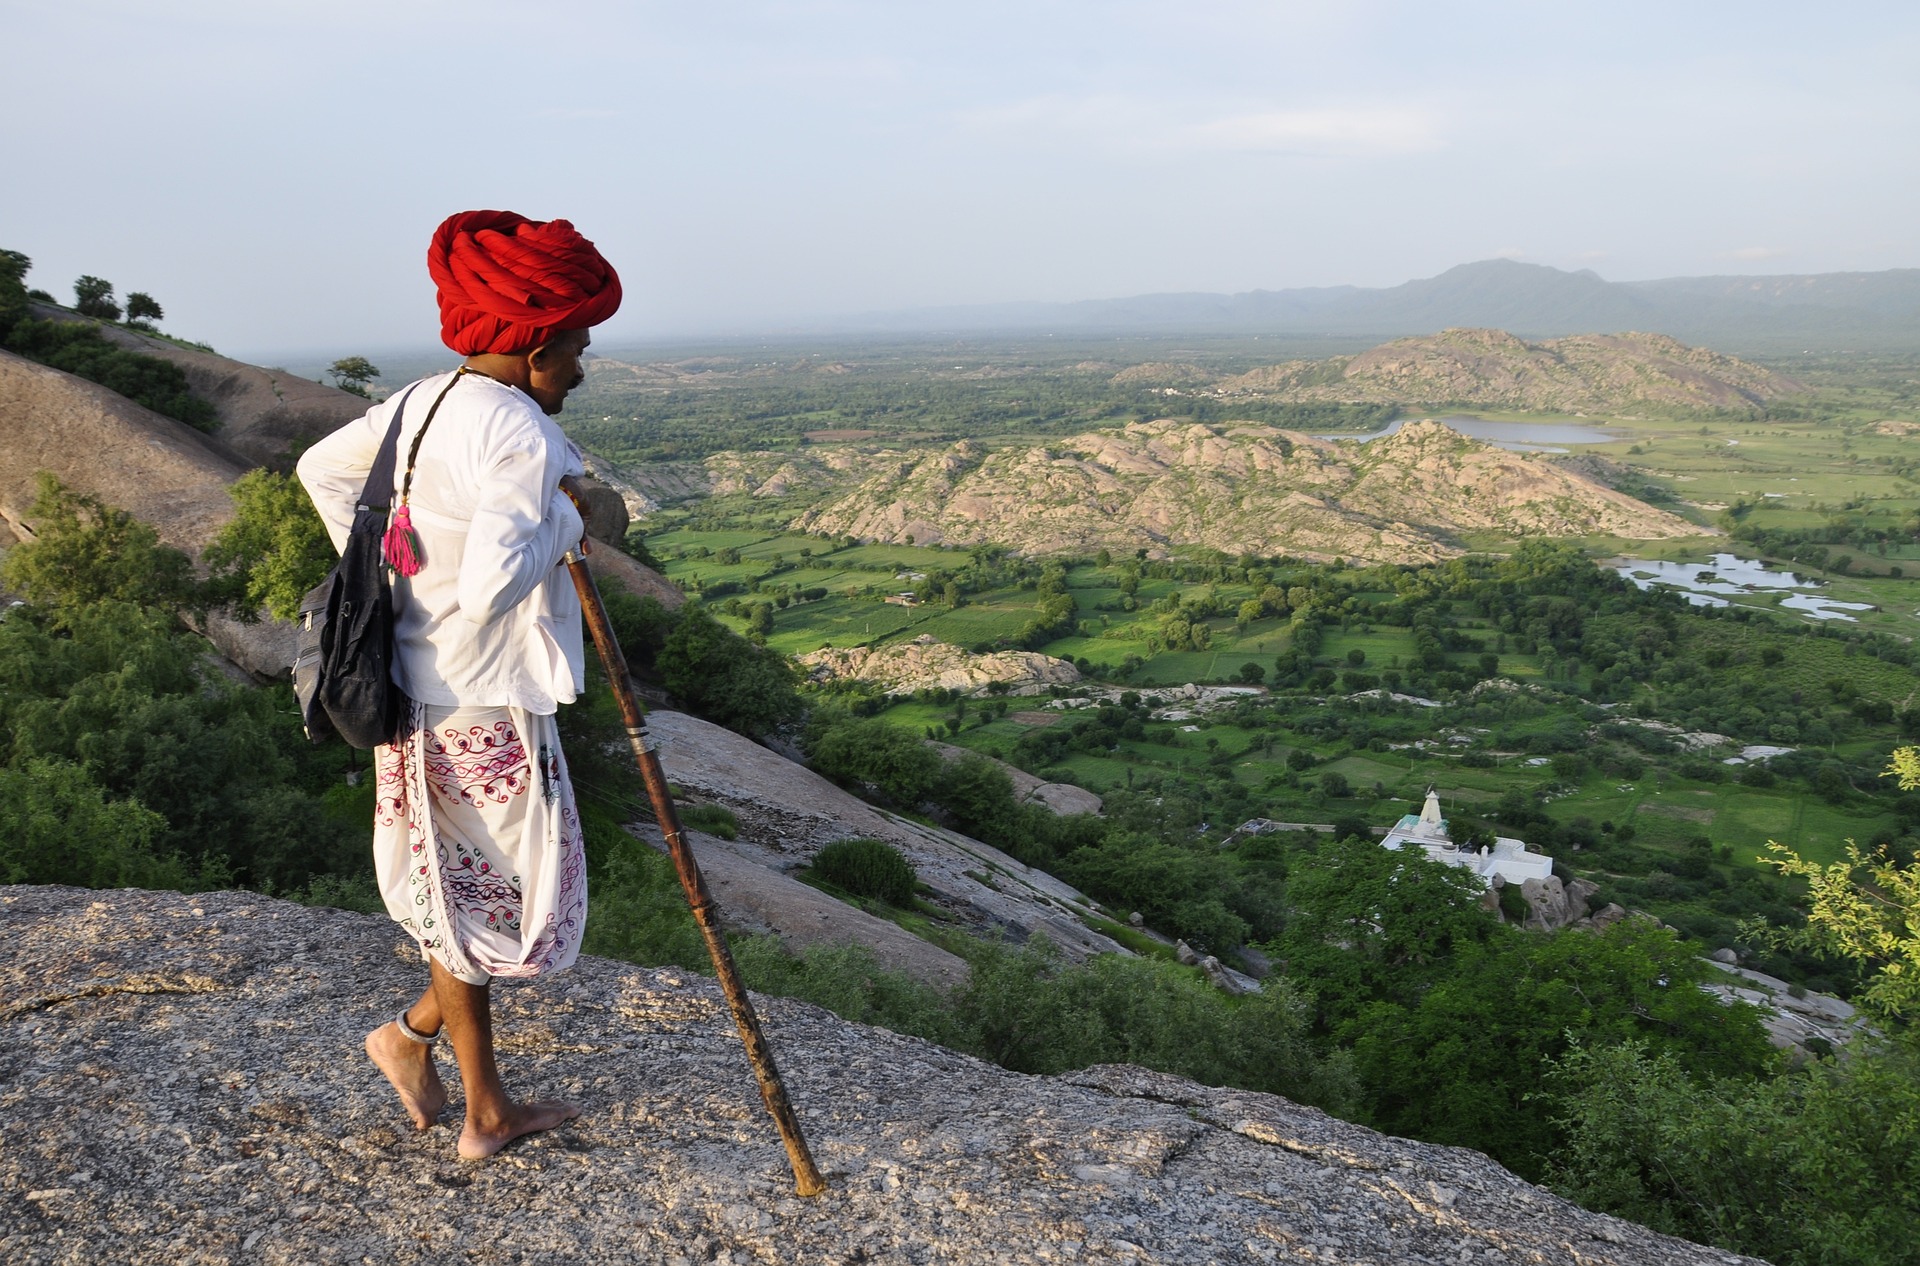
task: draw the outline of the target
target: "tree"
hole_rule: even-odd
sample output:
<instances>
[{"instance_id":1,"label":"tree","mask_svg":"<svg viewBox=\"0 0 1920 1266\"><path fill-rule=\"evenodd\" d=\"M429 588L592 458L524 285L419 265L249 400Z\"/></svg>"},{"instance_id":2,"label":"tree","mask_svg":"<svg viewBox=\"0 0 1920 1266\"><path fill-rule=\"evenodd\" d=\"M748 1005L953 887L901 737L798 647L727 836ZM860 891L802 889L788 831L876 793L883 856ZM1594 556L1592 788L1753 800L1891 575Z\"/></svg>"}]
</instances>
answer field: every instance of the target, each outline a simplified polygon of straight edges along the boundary
<instances>
[{"instance_id":1,"label":"tree","mask_svg":"<svg viewBox=\"0 0 1920 1266\"><path fill-rule=\"evenodd\" d=\"M1913 1227L1920 1223L1920 1152L1912 1146L1912 1122L1920 1118L1920 1062L1911 1048L1851 1049L1846 1059L1825 1059L1773 1078L1698 1080L1678 1056L1637 1041L1618 1045L1580 1042L1555 1062L1547 1083L1563 1134L1546 1172L1553 1190L1591 1209L1616 1214L1659 1231L1766 1258L1783 1266L1913 1262Z\"/></svg>"},{"instance_id":2,"label":"tree","mask_svg":"<svg viewBox=\"0 0 1920 1266\"><path fill-rule=\"evenodd\" d=\"M191 885L192 872L180 859L156 852L155 842L167 823L136 800L111 800L80 766L63 760L35 760L17 769L0 768L0 882L11 884L72 884L89 887L125 887L182 888Z\"/></svg>"},{"instance_id":3,"label":"tree","mask_svg":"<svg viewBox=\"0 0 1920 1266\"><path fill-rule=\"evenodd\" d=\"M200 601L201 593L193 577L191 560L185 553L161 543L155 530L126 512L66 487L50 473L40 472L37 496L28 513L34 539L9 551L0 570L6 584L36 604L64 611L108 601L124 601L168 610Z\"/></svg>"},{"instance_id":4,"label":"tree","mask_svg":"<svg viewBox=\"0 0 1920 1266\"><path fill-rule=\"evenodd\" d=\"M809 738L808 759L818 772L843 783L872 785L895 803L910 809L930 797L944 767L940 756L917 737L878 718L844 719Z\"/></svg>"},{"instance_id":5,"label":"tree","mask_svg":"<svg viewBox=\"0 0 1920 1266\"><path fill-rule=\"evenodd\" d=\"M1572 1041L1599 1045L1638 1040L1672 1055L1694 1076L1753 1077L1768 1068L1772 1053L1757 1008L1743 1003L1727 1004L1701 987L1712 969L1671 932L1640 920L1625 920L1602 931L1539 936L1504 928L1449 959L1438 979L1421 993L1367 1009L1355 1026L1354 1056L1369 1102L1369 1123L1389 1132L1483 1150L1521 1175L1537 1179L1562 1138L1549 1113L1530 1108L1550 1059L1563 1055Z\"/></svg>"},{"instance_id":6,"label":"tree","mask_svg":"<svg viewBox=\"0 0 1920 1266\"><path fill-rule=\"evenodd\" d=\"M1808 880L1808 921L1804 929L1770 931L1767 939L1838 955L1872 971L1867 988L1857 999L1891 1020L1909 1021L1920 1016L1920 864L1901 865L1885 847L1870 854L1849 840L1845 859L1824 866L1795 854L1786 847L1769 840L1769 862L1783 873ZM1898 748L1887 771L1905 791L1920 790L1920 747Z\"/></svg>"},{"instance_id":7,"label":"tree","mask_svg":"<svg viewBox=\"0 0 1920 1266\"><path fill-rule=\"evenodd\" d=\"M145 292L132 292L127 296L126 315L129 324L137 322L157 322L164 319L164 313L161 305Z\"/></svg>"},{"instance_id":8,"label":"tree","mask_svg":"<svg viewBox=\"0 0 1920 1266\"><path fill-rule=\"evenodd\" d=\"M120 306L113 298L114 285L104 279L84 274L74 282L75 300L75 310L82 315L108 321L120 321L122 314Z\"/></svg>"},{"instance_id":9,"label":"tree","mask_svg":"<svg viewBox=\"0 0 1920 1266\"><path fill-rule=\"evenodd\" d=\"M1416 999L1433 980L1451 970L1453 957L1496 933L1498 921L1480 905L1485 889L1467 870L1430 859L1422 853L1390 850L1367 838L1343 838L1290 875L1288 897L1293 912L1270 952L1288 962L1288 977L1314 983L1324 1024L1338 1030L1378 998Z\"/></svg>"},{"instance_id":10,"label":"tree","mask_svg":"<svg viewBox=\"0 0 1920 1266\"><path fill-rule=\"evenodd\" d=\"M664 684L682 705L716 723L756 738L799 714L803 707L794 687L794 673L786 658L750 643L722 625L699 604L691 602L678 613L654 661Z\"/></svg>"},{"instance_id":11,"label":"tree","mask_svg":"<svg viewBox=\"0 0 1920 1266\"><path fill-rule=\"evenodd\" d=\"M350 356L334 361L327 371L340 389L362 396L367 396L366 385L379 376L381 371L366 358L361 356Z\"/></svg>"},{"instance_id":12,"label":"tree","mask_svg":"<svg viewBox=\"0 0 1920 1266\"><path fill-rule=\"evenodd\" d=\"M10 250L0 250L0 342L4 342L16 324L29 317L28 294L24 284L24 278L31 265L30 259L22 253Z\"/></svg>"},{"instance_id":13,"label":"tree","mask_svg":"<svg viewBox=\"0 0 1920 1266\"><path fill-rule=\"evenodd\" d=\"M278 619L294 619L301 596L326 577L337 557L323 524L297 479L260 468L243 476L228 489L237 513L209 545L204 554L218 599L228 604L241 620L252 621L262 606Z\"/></svg>"}]
</instances>

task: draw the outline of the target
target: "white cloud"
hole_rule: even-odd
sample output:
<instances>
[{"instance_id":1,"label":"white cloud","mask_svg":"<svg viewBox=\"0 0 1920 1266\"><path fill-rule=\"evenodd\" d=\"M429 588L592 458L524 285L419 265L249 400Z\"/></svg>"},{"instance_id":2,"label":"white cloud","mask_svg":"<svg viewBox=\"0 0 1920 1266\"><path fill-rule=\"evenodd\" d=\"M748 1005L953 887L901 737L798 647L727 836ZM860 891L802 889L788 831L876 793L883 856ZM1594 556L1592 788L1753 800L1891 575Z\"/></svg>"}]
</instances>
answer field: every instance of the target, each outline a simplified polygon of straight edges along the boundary
<instances>
[{"instance_id":1,"label":"white cloud","mask_svg":"<svg viewBox=\"0 0 1920 1266\"><path fill-rule=\"evenodd\" d=\"M1727 259L1747 262L1767 260L1781 257L1789 253L1783 248L1760 246L1751 246L1719 252L1717 258Z\"/></svg>"}]
</instances>

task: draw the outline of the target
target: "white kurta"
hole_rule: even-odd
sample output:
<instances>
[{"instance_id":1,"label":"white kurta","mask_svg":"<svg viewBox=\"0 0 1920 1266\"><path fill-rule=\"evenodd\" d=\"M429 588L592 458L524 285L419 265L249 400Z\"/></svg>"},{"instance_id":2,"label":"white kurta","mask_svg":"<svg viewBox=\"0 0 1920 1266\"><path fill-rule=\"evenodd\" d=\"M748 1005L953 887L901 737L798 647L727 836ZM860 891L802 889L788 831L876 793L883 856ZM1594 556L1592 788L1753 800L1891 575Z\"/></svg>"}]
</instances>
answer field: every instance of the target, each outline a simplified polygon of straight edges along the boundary
<instances>
[{"instance_id":1,"label":"white kurta","mask_svg":"<svg viewBox=\"0 0 1920 1266\"><path fill-rule=\"evenodd\" d=\"M582 836L553 717L557 704L574 700L585 678L579 601L559 563L583 534L579 515L558 485L562 475L584 473L579 452L529 396L483 376L423 379L407 401L394 480L403 481L408 451L436 398L447 392L419 448L409 501L423 566L414 577L395 577L396 681L413 702L408 728L394 745L378 749L374 840L376 867L389 913L454 975L476 985L495 975L527 975L567 967L577 954L585 919L586 885ZM299 474L338 549L344 545L357 499L399 399L397 394L310 448L299 461Z\"/></svg>"}]
</instances>

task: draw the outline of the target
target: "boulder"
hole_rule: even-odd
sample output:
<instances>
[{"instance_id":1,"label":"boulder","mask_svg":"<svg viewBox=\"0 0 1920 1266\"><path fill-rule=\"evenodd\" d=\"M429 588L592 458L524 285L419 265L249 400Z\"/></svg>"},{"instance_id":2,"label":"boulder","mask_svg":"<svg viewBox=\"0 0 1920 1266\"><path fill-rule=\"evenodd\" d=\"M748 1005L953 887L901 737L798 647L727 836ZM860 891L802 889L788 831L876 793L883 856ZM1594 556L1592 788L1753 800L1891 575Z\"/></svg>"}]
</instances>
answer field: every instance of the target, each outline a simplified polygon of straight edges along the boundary
<instances>
[{"instance_id":1,"label":"boulder","mask_svg":"<svg viewBox=\"0 0 1920 1266\"><path fill-rule=\"evenodd\" d=\"M1550 875L1544 879L1527 879L1521 885L1521 892L1527 903L1529 912L1525 924L1530 930L1553 931L1573 925L1588 916L1588 898L1599 891L1599 885L1583 879L1575 879L1571 885L1563 885L1559 877Z\"/></svg>"},{"instance_id":2,"label":"boulder","mask_svg":"<svg viewBox=\"0 0 1920 1266\"><path fill-rule=\"evenodd\" d=\"M1080 672L1069 662L1033 652L1005 651L981 655L924 636L913 641L888 644L880 647L827 648L796 657L816 681L852 679L874 683L894 693L906 693L925 688L951 689L974 695L985 694L995 682L1022 689L1079 682Z\"/></svg>"},{"instance_id":3,"label":"boulder","mask_svg":"<svg viewBox=\"0 0 1920 1266\"><path fill-rule=\"evenodd\" d=\"M1388 1137L1271 1095L1215 1088L1123 1065L1031 1077L781 998L756 1003L828 1192L800 1200L715 982L696 973L583 958L572 972L495 989L496 1037L510 1087L579 1102L581 1117L477 1165L455 1160L459 1087L443 1049L439 1057L457 1098L439 1127L416 1133L361 1052L361 1034L389 1020L424 980L417 953L386 918L297 906L248 893L176 894L0 887L8 950L0 964L0 1253L24 1266L89 1261L168 1266L191 1262L965 1262L1092 1262L1205 1266L1222 1262L1582 1262L1594 1266L1741 1266L1752 1261L1579 1209L1470 1151Z\"/></svg>"}]
</instances>

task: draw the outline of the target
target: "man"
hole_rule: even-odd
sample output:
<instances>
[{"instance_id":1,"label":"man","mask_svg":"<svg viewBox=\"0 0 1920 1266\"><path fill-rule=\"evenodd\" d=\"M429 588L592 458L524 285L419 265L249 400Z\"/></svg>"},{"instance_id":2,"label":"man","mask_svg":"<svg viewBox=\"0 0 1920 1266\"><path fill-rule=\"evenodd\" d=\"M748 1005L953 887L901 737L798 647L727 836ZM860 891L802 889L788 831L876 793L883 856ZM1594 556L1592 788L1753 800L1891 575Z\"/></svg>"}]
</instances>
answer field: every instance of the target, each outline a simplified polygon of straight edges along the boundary
<instances>
[{"instance_id":1,"label":"man","mask_svg":"<svg viewBox=\"0 0 1920 1266\"><path fill-rule=\"evenodd\" d=\"M432 1127L447 1100L431 1051L442 1030L450 1039L467 1101L458 1154L473 1161L579 1114L570 1102L512 1100L493 1060L489 985L494 976L536 976L572 965L585 928L586 883L583 841L553 714L575 698L585 679L580 608L561 561L584 535L581 455L551 420L580 381L589 328L614 314L622 295L615 270L565 221L535 222L510 212L476 211L452 216L436 230L428 255L447 345L467 358L458 371L422 380L310 448L299 461L299 475L338 548L344 545L363 482L405 394L388 561L394 568L396 680L412 704L398 737L376 751L375 861L387 910L419 943L431 976L427 988L397 1019L369 1033L364 1046L420 1130Z\"/></svg>"}]
</instances>

